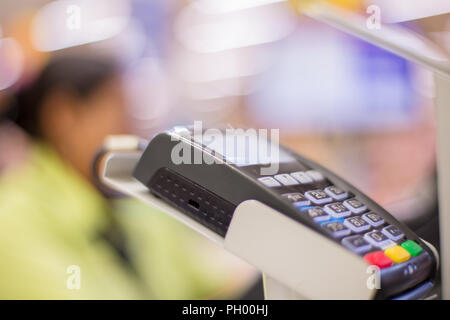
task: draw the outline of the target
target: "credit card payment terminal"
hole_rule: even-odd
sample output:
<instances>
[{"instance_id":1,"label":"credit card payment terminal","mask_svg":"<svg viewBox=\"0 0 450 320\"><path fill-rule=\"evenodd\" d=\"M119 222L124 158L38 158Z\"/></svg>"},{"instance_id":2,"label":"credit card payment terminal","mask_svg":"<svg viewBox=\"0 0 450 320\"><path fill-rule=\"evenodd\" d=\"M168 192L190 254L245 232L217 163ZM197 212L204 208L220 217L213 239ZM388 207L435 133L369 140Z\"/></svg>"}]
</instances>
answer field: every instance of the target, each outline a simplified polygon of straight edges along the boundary
<instances>
[{"instance_id":1,"label":"credit card payment terminal","mask_svg":"<svg viewBox=\"0 0 450 320\"><path fill-rule=\"evenodd\" d=\"M425 296L433 287L437 271L437 258L432 249L411 230L379 205L340 177L318 164L282 146L269 150L276 151L276 157L265 152L257 157L248 152L261 154L257 149L236 147L240 135L228 136L224 130L210 134L204 129L200 140L189 127L177 127L171 130L158 134L149 142L134 171L134 177L148 188L150 192L221 237L226 237L236 206L249 199L256 200L272 208L293 221L338 244L380 270L381 285L374 298L389 299L403 296L416 298ZM262 169L272 167L277 170L269 174ZM245 137L245 143L251 144L254 138ZM258 139L257 147L261 147L261 139ZM218 133L224 133L220 140Z\"/></svg>"}]
</instances>

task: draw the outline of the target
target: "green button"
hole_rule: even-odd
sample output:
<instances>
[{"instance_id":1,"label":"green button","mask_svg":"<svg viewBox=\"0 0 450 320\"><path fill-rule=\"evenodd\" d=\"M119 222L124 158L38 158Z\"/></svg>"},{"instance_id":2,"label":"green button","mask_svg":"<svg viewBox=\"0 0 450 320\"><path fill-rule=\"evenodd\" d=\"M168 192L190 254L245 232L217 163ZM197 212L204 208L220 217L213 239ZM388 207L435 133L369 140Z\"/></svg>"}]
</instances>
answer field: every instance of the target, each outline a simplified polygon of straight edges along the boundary
<instances>
[{"instance_id":1,"label":"green button","mask_svg":"<svg viewBox=\"0 0 450 320\"><path fill-rule=\"evenodd\" d=\"M408 251L412 256L418 256L423 250L421 246L415 242L411 240L408 240L401 244L401 248L402 247Z\"/></svg>"}]
</instances>

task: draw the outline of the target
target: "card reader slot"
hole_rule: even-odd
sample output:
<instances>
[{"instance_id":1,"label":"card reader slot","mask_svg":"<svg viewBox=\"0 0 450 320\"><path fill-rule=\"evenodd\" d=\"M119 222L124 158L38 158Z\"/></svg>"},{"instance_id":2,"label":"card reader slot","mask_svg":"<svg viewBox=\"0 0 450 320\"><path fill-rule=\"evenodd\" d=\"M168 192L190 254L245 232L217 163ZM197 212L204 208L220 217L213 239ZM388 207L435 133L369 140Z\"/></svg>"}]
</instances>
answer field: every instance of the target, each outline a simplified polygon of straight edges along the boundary
<instances>
[{"instance_id":1,"label":"card reader slot","mask_svg":"<svg viewBox=\"0 0 450 320\"><path fill-rule=\"evenodd\" d=\"M193 208L196 210L199 210L200 206L200 205L197 201L190 199L189 201L188 199L188 204Z\"/></svg>"},{"instance_id":2,"label":"card reader slot","mask_svg":"<svg viewBox=\"0 0 450 320\"><path fill-rule=\"evenodd\" d=\"M148 186L151 191L158 196L181 210L194 220L211 229L224 237L231 222L232 215L235 209L234 205L202 187L194 182L167 168L161 168L153 176Z\"/></svg>"}]
</instances>

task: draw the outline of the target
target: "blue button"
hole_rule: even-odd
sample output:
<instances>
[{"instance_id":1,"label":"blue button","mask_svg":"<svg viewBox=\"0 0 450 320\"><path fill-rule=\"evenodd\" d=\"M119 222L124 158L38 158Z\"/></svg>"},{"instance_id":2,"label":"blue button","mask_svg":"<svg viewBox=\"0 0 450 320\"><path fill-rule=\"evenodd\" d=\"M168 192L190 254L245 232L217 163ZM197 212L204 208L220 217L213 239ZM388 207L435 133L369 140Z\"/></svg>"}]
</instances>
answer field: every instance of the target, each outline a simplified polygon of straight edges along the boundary
<instances>
[{"instance_id":1,"label":"blue button","mask_svg":"<svg viewBox=\"0 0 450 320\"><path fill-rule=\"evenodd\" d=\"M296 203L294 203L294 204L298 210L302 211L307 210L313 208L315 207L313 206L308 206L300 205L296 205Z\"/></svg>"},{"instance_id":2,"label":"blue button","mask_svg":"<svg viewBox=\"0 0 450 320\"><path fill-rule=\"evenodd\" d=\"M327 223L334 222L338 222L343 224L344 222L344 218L336 218L332 217L327 221L323 221L325 222L320 223L320 225Z\"/></svg>"}]
</instances>

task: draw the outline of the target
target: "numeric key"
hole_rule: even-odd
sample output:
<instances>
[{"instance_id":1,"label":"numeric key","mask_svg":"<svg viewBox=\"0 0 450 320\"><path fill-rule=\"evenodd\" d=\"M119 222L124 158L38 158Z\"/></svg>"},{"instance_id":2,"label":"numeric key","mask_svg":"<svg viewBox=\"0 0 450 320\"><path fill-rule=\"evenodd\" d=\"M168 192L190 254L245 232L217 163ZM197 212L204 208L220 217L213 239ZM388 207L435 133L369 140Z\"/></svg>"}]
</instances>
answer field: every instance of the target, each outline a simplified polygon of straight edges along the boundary
<instances>
[{"instance_id":1,"label":"numeric key","mask_svg":"<svg viewBox=\"0 0 450 320\"><path fill-rule=\"evenodd\" d=\"M364 212L367 208L363 203L356 199L350 199L343 202L344 206L345 206L352 212L356 214L358 214Z\"/></svg>"},{"instance_id":2,"label":"numeric key","mask_svg":"<svg viewBox=\"0 0 450 320\"><path fill-rule=\"evenodd\" d=\"M404 236L403 232L397 227L393 225L389 225L381 230L381 232L389 238L394 241L397 241L403 238Z\"/></svg>"},{"instance_id":3,"label":"numeric key","mask_svg":"<svg viewBox=\"0 0 450 320\"><path fill-rule=\"evenodd\" d=\"M388 238L382 233L378 230L374 230L364 235L364 239L372 245L379 248L384 249L386 249L397 244Z\"/></svg>"},{"instance_id":4,"label":"numeric key","mask_svg":"<svg viewBox=\"0 0 450 320\"><path fill-rule=\"evenodd\" d=\"M351 230L344 226L342 222L337 221L333 221L331 222L325 223L321 225L330 235L336 238L342 237L350 234Z\"/></svg>"},{"instance_id":5,"label":"numeric key","mask_svg":"<svg viewBox=\"0 0 450 320\"><path fill-rule=\"evenodd\" d=\"M355 216L353 217L348 218L344 221L344 225L346 226L354 232L359 233L359 232L368 231L371 227L367 222L360 217L359 216Z\"/></svg>"},{"instance_id":6,"label":"numeric key","mask_svg":"<svg viewBox=\"0 0 450 320\"><path fill-rule=\"evenodd\" d=\"M326 188L323 190L335 200L339 200L338 201L346 199L348 196L348 192L345 191L335 186L330 186Z\"/></svg>"},{"instance_id":7,"label":"numeric key","mask_svg":"<svg viewBox=\"0 0 450 320\"><path fill-rule=\"evenodd\" d=\"M341 203L337 202L337 203L328 204L324 206L324 210L330 215L335 218L341 218L349 216L352 213Z\"/></svg>"},{"instance_id":8,"label":"numeric key","mask_svg":"<svg viewBox=\"0 0 450 320\"><path fill-rule=\"evenodd\" d=\"M312 203L317 204L323 204L328 203L332 201L332 198L325 193L324 191L320 190L315 190L311 191L307 191L305 194L305 197L309 199Z\"/></svg>"},{"instance_id":9,"label":"numeric key","mask_svg":"<svg viewBox=\"0 0 450 320\"><path fill-rule=\"evenodd\" d=\"M362 215L362 218L367 222L373 227L378 227L384 224L384 219L377 214L373 212L372 212Z\"/></svg>"},{"instance_id":10,"label":"numeric key","mask_svg":"<svg viewBox=\"0 0 450 320\"><path fill-rule=\"evenodd\" d=\"M352 251L356 253L361 254L368 252L371 248L371 245L360 235L354 235L356 236L352 236L344 238L341 243L346 247Z\"/></svg>"}]
</instances>

